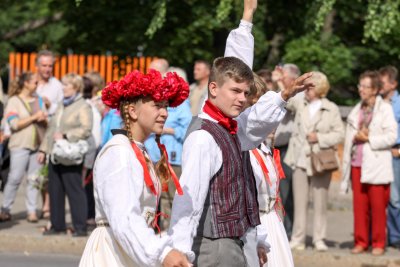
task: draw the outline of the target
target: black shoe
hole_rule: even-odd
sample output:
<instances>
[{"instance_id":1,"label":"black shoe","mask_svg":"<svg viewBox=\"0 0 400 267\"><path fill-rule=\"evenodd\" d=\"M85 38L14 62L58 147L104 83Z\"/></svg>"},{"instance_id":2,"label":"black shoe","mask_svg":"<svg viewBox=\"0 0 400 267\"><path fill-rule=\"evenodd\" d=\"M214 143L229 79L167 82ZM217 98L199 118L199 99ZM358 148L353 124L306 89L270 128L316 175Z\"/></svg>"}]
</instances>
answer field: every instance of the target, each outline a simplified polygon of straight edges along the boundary
<instances>
[{"instance_id":1,"label":"black shoe","mask_svg":"<svg viewBox=\"0 0 400 267\"><path fill-rule=\"evenodd\" d=\"M45 230L43 233L43 235L47 236L54 235L65 235L66 233L66 231L64 230L58 231L52 228L48 230Z\"/></svg>"},{"instance_id":2,"label":"black shoe","mask_svg":"<svg viewBox=\"0 0 400 267\"><path fill-rule=\"evenodd\" d=\"M389 245L392 247L398 249L400 249L400 241L396 241L398 242L394 242Z\"/></svg>"},{"instance_id":3,"label":"black shoe","mask_svg":"<svg viewBox=\"0 0 400 267\"><path fill-rule=\"evenodd\" d=\"M86 237L87 235L87 231L76 231L71 235L74 237Z\"/></svg>"}]
</instances>

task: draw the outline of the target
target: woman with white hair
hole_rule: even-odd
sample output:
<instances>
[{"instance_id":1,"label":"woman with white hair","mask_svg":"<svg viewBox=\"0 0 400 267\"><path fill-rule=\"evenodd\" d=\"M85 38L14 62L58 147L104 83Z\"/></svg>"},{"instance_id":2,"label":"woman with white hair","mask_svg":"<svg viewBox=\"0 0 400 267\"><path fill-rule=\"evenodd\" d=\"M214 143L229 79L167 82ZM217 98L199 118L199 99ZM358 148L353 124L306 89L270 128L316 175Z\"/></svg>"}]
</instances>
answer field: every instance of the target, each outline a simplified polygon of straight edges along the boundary
<instances>
[{"instance_id":1,"label":"woman with white hair","mask_svg":"<svg viewBox=\"0 0 400 267\"><path fill-rule=\"evenodd\" d=\"M330 184L331 176L333 170L316 170L312 163L312 153L317 153L322 150L332 149L334 158L336 158L335 146L339 144L342 140L344 135L344 129L339 110L337 105L327 99L326 96L330 88L329 82L326 76L320 72L314 72L310 79L316 88L310 88L305 91L304 98L299 98L295 99L288 105L288 109L292 109L296 113L294 129L289 143L289 147L285 159L285 163L289 165L294 170L293 175L293 191L295 207L294 214L294 225L290 245L292 249L305 250L305 244L309 191L313 193L314 214L313 243L316 250L325 252L328 248L324 241L326 235L327 221L327 211L328 189Z\"/></svg>"}]
</instances>

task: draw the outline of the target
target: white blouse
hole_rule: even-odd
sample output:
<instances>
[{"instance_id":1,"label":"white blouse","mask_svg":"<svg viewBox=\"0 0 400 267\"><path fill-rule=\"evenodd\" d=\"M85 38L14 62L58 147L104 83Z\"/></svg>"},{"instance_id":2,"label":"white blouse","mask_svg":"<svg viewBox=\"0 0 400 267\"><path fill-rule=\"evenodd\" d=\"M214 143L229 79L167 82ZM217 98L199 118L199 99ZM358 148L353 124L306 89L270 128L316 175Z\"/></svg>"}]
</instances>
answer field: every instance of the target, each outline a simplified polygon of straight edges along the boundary
<instances>
[{"instance_id":1,"label":"white blouse","mask_svg":"<svg viewBox=\"0 0 400 267\"><path fill-rule=\"evenodd\" d=\"M157 207L159 196L155 196L145 184L143 170L142 166L137 158L129 140L125 135L118 134L113 137L100 152L95 164L94 171L94 192L96 204L96 222L108 221L114 237L126 253L140 266L160 266L166 255L170 252L172 243L170 238L166 236L161 237L155 234L153 228L149 226L154 218ZM150 169L150 174L156 189L160 193L161 187L155 174L154 170ZM142 146L139 142L138 147Z\"/></svg>"}]
</instances>

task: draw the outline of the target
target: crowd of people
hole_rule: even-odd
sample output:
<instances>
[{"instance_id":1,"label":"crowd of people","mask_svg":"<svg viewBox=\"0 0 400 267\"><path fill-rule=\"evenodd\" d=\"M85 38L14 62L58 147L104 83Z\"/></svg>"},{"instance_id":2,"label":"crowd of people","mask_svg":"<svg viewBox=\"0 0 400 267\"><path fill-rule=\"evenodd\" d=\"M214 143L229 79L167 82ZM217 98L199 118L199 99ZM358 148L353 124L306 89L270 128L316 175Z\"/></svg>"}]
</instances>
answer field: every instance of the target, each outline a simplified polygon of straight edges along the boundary
<instances>
[{"instance_id":1,"label":"crowd of people","mask_svg":"<svg viewBox=\"0 0 400 267\"><path fill-rule=\"evenodd\" d=\"M12 221L12 207L20 184L25 177L27 182L25 200L28 222L37 223L41 217L50 221L43 229L44 236L71 233L74 237L86 236L93 229L79 266L191 266L268 266L294 266L291 250L305 250L308 206L312 194L313 216L312 242L316 252L329 250L326 242L328 192L333 171L342 169L341 193L346 193L351 188L353 193L354 239L353 255L365 252L372 246L371 255L384 255L386 245L400 247L400 96L397 90L398 72L392 65L360 74L358 86L360 101L343 122L338 106L327 98L330 87L328 75L317 71L303 74L295 64L284 64L272 70L262 69L253 73L254 42L252 34L252 18L257 6L257 0L245 0L243 17L237 29L232 30L227 38L225 55L212 63L202 60L195 61L193 74L195 82L189 86L185 70L169 66L167 59L159 58L151 62L147 75L135 70L119 80L106 85L99 73L89 72L81 76L70 72L59 80L52 76L55 57L51 51L43 50L36 55L37 73L23 72L10 84L7 97L3 97L2 142L10 152L10 168L4 189L0 215L0 222ZM72 219L72 228L67 228L65 217L65 199L67 195ZM338 156L338 146L344 142L342 162ZM42 199L42 207L38 205L39 194ZM163 232L161 238L154 232Z\"/></svg>"}]
</instances>

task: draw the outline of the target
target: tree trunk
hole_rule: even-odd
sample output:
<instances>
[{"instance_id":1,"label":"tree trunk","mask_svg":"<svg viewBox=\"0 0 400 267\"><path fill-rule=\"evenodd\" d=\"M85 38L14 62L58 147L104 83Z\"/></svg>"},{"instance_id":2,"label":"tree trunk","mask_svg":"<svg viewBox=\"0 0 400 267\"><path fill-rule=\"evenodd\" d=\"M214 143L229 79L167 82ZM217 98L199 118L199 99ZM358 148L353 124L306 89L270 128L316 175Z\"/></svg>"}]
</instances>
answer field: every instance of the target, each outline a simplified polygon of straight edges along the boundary
<instances>
[{"instance_id":1,"label":"tree trunk","mask_svg":"<svg viewBox=\"0 0 400 267\"><path fill-rule=\"evenodd\" d=\"M18 28L14 30L12 30L4 34L1 38L1 40L9 40L15 38L24 34L30 31L37 29L46 25L50 23L60 21L63 15L63 13L61 12L57 12L51 16L44 18L33 20L25 23L21 26Z\"/></svg>"}]
</instances>

